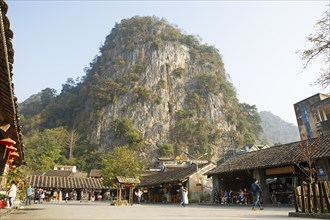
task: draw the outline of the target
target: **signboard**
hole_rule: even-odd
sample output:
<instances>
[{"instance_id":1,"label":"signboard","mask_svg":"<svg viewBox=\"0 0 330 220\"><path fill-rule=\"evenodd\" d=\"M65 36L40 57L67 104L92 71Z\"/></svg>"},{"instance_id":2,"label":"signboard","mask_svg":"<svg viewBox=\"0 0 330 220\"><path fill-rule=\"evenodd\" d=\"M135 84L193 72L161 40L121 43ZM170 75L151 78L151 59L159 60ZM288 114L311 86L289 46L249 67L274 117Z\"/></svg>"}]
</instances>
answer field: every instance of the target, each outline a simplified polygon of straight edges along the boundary
<instances>
[{"instance_id":1,"label":"signboard","mask_svg":"<svg viewBox=\"0 0 330 220\"><path fill-rule=\"evenodd\" d=\"M292 174L296 171L295 170L294 166L286 166L286 167L270 168L266 169L265 171L266 175L270 175L287 174Z\"/></svg>"}]
</instances>

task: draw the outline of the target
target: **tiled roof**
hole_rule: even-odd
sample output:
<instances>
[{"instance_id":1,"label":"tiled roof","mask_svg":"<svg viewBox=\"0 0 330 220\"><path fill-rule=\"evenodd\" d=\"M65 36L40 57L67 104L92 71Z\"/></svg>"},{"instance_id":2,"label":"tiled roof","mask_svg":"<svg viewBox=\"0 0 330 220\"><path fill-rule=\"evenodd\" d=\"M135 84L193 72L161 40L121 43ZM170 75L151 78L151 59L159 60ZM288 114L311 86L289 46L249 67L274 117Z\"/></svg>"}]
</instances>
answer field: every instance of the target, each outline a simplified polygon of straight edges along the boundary
<instances>
[{"instance_id":1,"label":"tiled roof","mask_svg":"<svg viewBox=\"0 0 330 220\"><path fill-rule=\"evenodd\" d=\"M20 157L16 158L14 163L21 164L24 159L24 156L22 140L21 128L19 125L18 108L17 99L14 95L14 88L12 80L13 72L14 52L12 43L13 33L10 27L10 23L8 17L6 16L8 8L7 4L2 0L0 0L0 118L3 122L11 124L11 126L7 132L10 136L11 139L15 140L16 144L15 146L18 150Z\"/></svg>"},{"instance_id":2,"label":"tiled roof","mask_svg":"<svg viewBox=\"0 0 330 220\"><path fill-rule=\"evenodd\" d=\"M86 172L72 172L69 177L80 178L87 178L88 177L88 173Z\"/></svg>"},{"instance_id":3,"label":"tiled roof","mask_svg":"<svg viewBox=\"0 0 330 220\"><path fill-rule=\"evenodd\" d=\"M188 167L184 167L176 168L177 169L171 168L169 171L159 172L156 174L142 177L140 185L143 186L161 185L161 184L177 182L182 182L186 180L189 176L193 175L196 171L196 165L194 164ZM198 166L200 170L209 164L199 164Z\"/></svg>"},{"instance_id":4,"label":"tiled roof","mask_svg":"<svg viewBox=\"0 0 330 220\"><path fill-rule=\"evenodd\" d=\"M91 169L90 174L89 172L89 177L94 177L98 178L102 177L102 175L101 170L97 169Z\"/></svg>"},{"instance_id":5,"label":"tiled roof","mask_svg":"<svg viewBox=\"0 0 330 220\"><path fill-rule=\"evenodd\" d=\"M45 176L49 176L64 177L69 177L71 175L72 171L58 170L51 170L47 171L44 175Z\"/></svg>"},{"instance_id":6,"label":"tiled roof","mask_svg":"<svg viewBox=\"0 0 330 220\"><path fill-rule=\"evenodd\" d=\"M305 141L299 141L291 143L278 146L270 147L270 148L237 155L229 159L206 174L208 175L212 175L229 172L236 171L253 169L260 168L276 167L277 166L292 165L296 162L301 160L302 154L300 147L301 143L306 145ZM318 139L316 138L309 141L309 145L313 143L320 142L311 155L311 158L319 159L324 158L330 158L330 136L325 136Z\"/></svg>"},{"instance_id":7,"label":"tiled roof","mask_svg":"<svg viewBox=\"0 0 330 220\"><path fill-rule=\"evenodd\" d=\"M136 178L126 177L121 176L117 176L117 180L119 183L126 184L135 184L140 183L140 180Z\"/></svg>"},{"instance_id":8,"label":"tiled roof","mask_svg":"<svg viewBox=\"0 0 330 220\"><path fill-rule=\"evenodd\" d=\"M158 170L142 170L141 175L142 177L145 176L153 175L158 173L162 171Z\"/></svg>"},{"instance_id":9,"label":"tiled roof","mask_svg":"<svg viewBox=\"0 0 330 220\"><path fill-rule=\"evenodd\" d=\"M32 187L37 188L58 188L79 189L105 189L109 188L103 185L102 179L98 178L76 178L70 177L48 176L29 176L27 181Z\"/></svg>"}]
</instances>

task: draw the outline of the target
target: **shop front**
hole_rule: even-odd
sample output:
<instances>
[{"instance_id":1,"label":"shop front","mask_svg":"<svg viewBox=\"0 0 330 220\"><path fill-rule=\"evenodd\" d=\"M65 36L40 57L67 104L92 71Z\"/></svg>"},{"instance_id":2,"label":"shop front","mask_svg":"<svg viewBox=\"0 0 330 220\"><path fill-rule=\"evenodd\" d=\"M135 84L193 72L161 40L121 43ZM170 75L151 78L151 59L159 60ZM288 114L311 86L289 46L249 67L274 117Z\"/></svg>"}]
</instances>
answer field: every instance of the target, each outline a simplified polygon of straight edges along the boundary
<instances>
[{"instance_id":1,"label":"shop front","mask_svg":"<svg viewBox=\"0 0 330 220\"><path fill-rule=\"evenodd\" d=\"M294 188L299 184L298 179L299 181L298 175L299 171L296 171L296 167L294 166L285 166L283 167L269 168L265 169L266 181L265 179L266 186L266 190L270 191L269 192L270 198L270 202L274 204L293 204L294 194Z\"/></svg>"},{"instance_id":2,"label":"shop front","mask_svg":"<svg viewBox=\"0 0 330 220\"><path fill-rule=\"evenodd\" d=\"M308 182L312 178L317 181L329 181L330 171L329 166L330 150L330 136L324 136L317 140L318 144L309 155L310 160L314 162L309 164L302 156L303 154L301 148L303 142L296 142L278 146L271 147L266 149L240 154L229 159L206 174L213 178L213 188L221 193L227 190L237 191L240 188L246 187L249 191L254 178L258 179L262 187L262 201L266 204L293 204L293 193L294 187L300 185L303 181ZM309 145L315 141L311 139Z\"/></svg>"}]
</instances>

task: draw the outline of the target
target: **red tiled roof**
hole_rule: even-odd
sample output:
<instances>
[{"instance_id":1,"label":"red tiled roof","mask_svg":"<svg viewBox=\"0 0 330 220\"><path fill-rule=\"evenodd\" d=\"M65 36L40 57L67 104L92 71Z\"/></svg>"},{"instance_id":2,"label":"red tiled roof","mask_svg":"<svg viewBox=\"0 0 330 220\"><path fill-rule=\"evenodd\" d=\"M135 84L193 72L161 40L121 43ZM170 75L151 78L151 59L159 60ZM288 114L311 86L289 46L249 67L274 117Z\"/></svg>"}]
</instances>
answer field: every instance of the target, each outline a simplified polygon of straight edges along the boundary
<instances>
[{"instance_id":1,"label":"red tiled roof","mask_svg":"<svg viewBox=\"0 0 330 220\"><path fill-rule=\"evenodd\" d=\"M266 149L237 155L229 159L206 174L209 175L214 175L228 172L261 168L274 167L278 166L291 165L295 164L295 162L300 161L302 156L302 151L300 150L300 146L302 143L306 144L306 141L299 141L291 143L273 147ZM309 145L318 141L320 141L316 148L311 155L311 158L318 159L326 158L330 158L330 136L325 136L318 139L316 138L309 141L308 142Z\"/></svg>"}]
</instances>

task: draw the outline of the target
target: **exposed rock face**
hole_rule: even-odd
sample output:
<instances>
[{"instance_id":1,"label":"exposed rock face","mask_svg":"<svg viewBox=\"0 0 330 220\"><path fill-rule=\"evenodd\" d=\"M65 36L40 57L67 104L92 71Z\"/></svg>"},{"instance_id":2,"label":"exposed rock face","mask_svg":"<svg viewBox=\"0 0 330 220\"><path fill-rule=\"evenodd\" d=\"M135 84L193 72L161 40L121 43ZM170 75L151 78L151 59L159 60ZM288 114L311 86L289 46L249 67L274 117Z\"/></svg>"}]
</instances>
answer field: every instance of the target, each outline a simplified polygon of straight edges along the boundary
<instances>
[{"instance_id":1,"label":"exposed rock face","mask_svg":"<svg viewBox=\"0 0 330 220\"><path fill-rule=\"evenodd\" d=\"M220 55L216 54L218 63L215 64L203 58L203 54L196 54L193 47L177 41L163 41L158 45L146 42L144 38L135 40L134 47L128 49L119 35L115 35L116 27L106 40L101 53L90 72L98 74L101 79L110 78L117 82L121 82L129 87L126 93L117 96L113 101L106 104L97 112L91 109L85 111L83 118L89 118L89 139L99 143L102 149L106 149L120 145L111 128L112 121L119 119L129 119L135 129L142 133L145 141L145 146L141 152L146 158L157 155L159 146L164 143L173 143L170 133L177 122L176 113L180 110L187 110L192 109L191 104L187 101L189 94L196 94L196 78L205 74L209 74L226 79L225 73ZM203 93L199 92L203 104L196 107L198 113L193 118L205 119L213 128L209 130L209 134L216 133L216 130L229 130L232 126L226 122L223 95L219 93L207 92ZM209 141L209 151L217 158L221 143L220 139ZM139 78L129 82L127 78L136 66L143 66L142 71L136 71ZM139 98L136 93L136 88L145 88L149 93L148 98ZM152 27L157 30L157 36L161 36L165 29L162 22L160 26ZM230 104L226 104L227 111ZM98 115L97 121L94 115ZM87 105L94 101L90 100Z\"/></svg>"}]
</instances>

